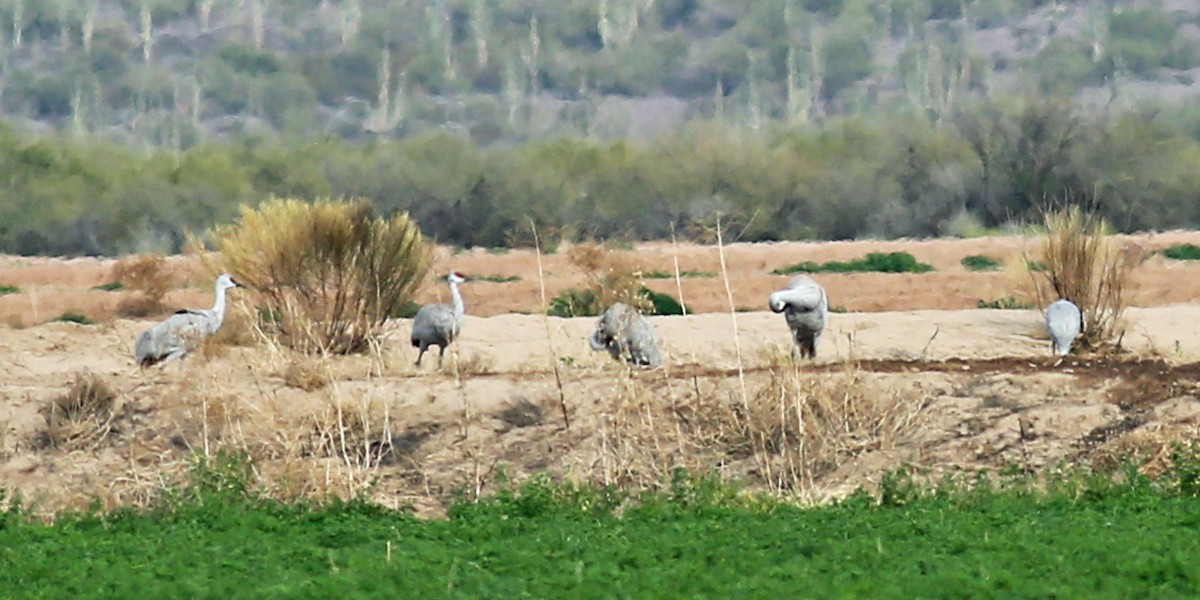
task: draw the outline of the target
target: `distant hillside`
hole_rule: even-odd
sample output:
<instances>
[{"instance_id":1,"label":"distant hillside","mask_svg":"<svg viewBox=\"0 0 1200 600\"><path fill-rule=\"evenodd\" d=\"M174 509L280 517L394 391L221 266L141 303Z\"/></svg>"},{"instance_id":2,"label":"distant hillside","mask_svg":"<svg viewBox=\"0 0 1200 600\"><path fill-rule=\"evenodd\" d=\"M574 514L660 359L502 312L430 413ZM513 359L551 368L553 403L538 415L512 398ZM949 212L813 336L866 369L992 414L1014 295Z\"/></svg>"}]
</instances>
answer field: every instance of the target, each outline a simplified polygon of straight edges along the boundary
<instances>
[{"instance_id":1,"label":"distant hillside","mask_svg":"<svg viewBox=\"0 0 1200 600\"><path fill-rule=\"evenodd\" d=\"M0 8L0 116L20 130L92 133L139 145L179 150L216 136L246 134L293 139L325 135L353 139L369 136L402 137L435 129L466 132L478 143L515 142L561 134L607 138L653 134L685 120L703 118L751 128L768 122L813 123L838 115L920 109L936 121L967 97L1000 91L1072 96L1086 107L1194 97L1200 72L1200 3L1190 1L882 0L284 0L2 0Z\"/></svg>"}]
</instances>

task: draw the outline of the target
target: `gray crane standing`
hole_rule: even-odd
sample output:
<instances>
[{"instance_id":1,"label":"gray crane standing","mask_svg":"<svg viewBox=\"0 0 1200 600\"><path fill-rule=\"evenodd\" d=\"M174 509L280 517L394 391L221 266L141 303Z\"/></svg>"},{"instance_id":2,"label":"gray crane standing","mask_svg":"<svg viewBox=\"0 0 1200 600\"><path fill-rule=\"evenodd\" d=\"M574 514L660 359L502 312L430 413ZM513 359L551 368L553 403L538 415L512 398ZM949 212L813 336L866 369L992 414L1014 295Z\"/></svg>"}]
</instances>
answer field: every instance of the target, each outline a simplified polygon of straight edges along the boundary
<instances>
[{"instance_id":1,"label":"gray crane standing","mask_svg":"<svg viewBox=\"0 0 1200 600\"><path fill-rule=\"evenodd\" d=\"M426 305L420 308L414 318L411 336L411 344L420 350L415 363L419 367L422 357L430 345L439 346L439 367L441 366L445 350L461 332L465 319L465 305L457 285L469 280L466 275L453 270L446 278L452 297L452 305L440 303Z\"/></svg>"},{"instance_id":2,"label":"gray crane standing","mask_svg":"<svg viewBox=\"0 0 1200 600\"><path fill-rule=\"evenodd\" d=\"M165 320L145 331L139 337L135 346L135 357L140 368L144 368L175 359L180 360L181 369L183 359L207 338L218 331L223 323L226 306L226 290L241 286L228 274L222 274L215 281L215 303L211 309L186 309L178 311Z\"/></svg>"}]
</instances>

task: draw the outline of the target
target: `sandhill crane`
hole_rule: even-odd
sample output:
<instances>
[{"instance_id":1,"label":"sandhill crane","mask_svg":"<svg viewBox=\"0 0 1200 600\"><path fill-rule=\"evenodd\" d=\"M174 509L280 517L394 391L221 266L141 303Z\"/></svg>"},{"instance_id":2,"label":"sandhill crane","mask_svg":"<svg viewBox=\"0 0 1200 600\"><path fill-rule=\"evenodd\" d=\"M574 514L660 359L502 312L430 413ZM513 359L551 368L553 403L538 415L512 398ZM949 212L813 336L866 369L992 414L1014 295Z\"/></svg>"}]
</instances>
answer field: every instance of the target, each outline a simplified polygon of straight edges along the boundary
<instances>
[{"instance_id":1,"label":"sandhill crane","mask_svg":"<svg viewBox=\"0 0 1200 600\"><path fill-rule=\"evenodd\" d=\"M1047 330L1051 339L1051 348L1055 355L1062 357L1070 353L1073 343L1080 334L1083 328L1083 315L1077 305L1067 299L1060 299L1051 304L1047 309L1045 316Z\"/></svg>"},{"instance_id":2,"label":"sandhill crane","mask_svg":"<svg viewBox=\"0 0 1200 600\"><path fill-rule=\"evenodd\" d=\"M815 358L817 342L828 320L828 303L825 289L808 275L800 275L790 280L785 289L771 293L768 299L769 308L776 313L783 313L802 357Z\"/></svg>"},{"instance_id":3,"label":"sandhill crane","mask_svg":"<svg viewBox=\"0 0 1200 600\"><path fill-rule=\"evenodd\" d=\"M464 323L465 307L458 285L469 280L465 275L454 270L446 277L452 297L452 306L441 303L425 305L419 309L414 318L410 343L419 350L415 364L419 366L424 353L432 345L439 346L439 368L441 365L445 350L461 332Z\"/></svg>"},{"instance_id":4,"label":"sandhill crane","mask_svg":"<svg viewBox=\"0 0 1200 600\"><path fill-rule=\"evenodd\" d=\"M141 369L158 363L164 363L172 359L179 359L181 367L183 359L209 336L215 333L222 326L226 305L226 290L241 286L228 274L222 274L215 281L215 302L212 308L195 310L186 309L178 311L165 320L145 331L138 338L135 348L135 357Z\"/></svg>"},{"instance_id":5,"label":"sandhill crane","mask_svg":"<svg viewBox=\"0 0 1200 600\"><path fill-rule=\"evenodd\" d=\"M596 329L588 340L591 348L596 351L606 350L615 360L624 360L632 365L657 367L662 364L657 343L657 337L653 324L636 309L626 304L618 302L606 309L597 323Z\"/></svg>"}]
</instances>

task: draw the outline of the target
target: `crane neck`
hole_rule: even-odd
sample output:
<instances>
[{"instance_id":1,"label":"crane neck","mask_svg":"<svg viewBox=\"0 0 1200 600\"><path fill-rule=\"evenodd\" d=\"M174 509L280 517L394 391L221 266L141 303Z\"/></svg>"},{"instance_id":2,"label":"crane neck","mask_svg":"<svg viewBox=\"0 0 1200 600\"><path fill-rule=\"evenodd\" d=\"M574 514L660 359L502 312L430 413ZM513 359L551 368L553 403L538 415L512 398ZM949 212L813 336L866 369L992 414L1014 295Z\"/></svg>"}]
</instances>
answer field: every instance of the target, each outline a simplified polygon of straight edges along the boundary
<instances>
[{"instance_id":1,"label":"crane neck","mask_svg":"<svg viewBox=\"0 0 1200 600\"><path fill-rule=\"evenodd\" d=\"M211 310L215 318L218 328L223 321L226 306L226 296L227 288L217 285L215 287L215 301Z\"/></svg>"},{"instance_id":2,"label":"crane neck","mask_svg":"<svg viewBox=\"0 0 1200 600\"><path fill-rule=\"evenodd\" d=\"M459 290L458 283L454 281L450 281L449 286L452 298L452 306L455 317L462 317L465 313L465 306L463 298Z\"/></svg>"}]
</instances>

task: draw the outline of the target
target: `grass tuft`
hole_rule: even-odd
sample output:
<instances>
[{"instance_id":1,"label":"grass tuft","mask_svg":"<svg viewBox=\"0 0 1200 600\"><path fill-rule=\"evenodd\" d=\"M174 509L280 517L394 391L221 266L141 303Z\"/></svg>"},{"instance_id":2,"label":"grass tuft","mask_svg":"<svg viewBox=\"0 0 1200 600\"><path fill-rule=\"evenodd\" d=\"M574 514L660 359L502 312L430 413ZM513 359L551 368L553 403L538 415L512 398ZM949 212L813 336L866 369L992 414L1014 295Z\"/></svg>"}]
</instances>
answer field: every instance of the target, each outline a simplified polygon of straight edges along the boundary
<instances>
[{"instance_id":1,"label":"grass tuft","mask_svg":"<svg viewBox=\"0 0 1200 600\"><path fill-rule=\"evenodd\" d=\"M1022 301L1018 300L1011 296L1006 296L1001 298L989 301L979 300L977 304L979 309L1021 310L1037 308L1036 303Z\"/></svg>"},{"instance_id":2,"label":"grass tuft","mask_svg":"<svg viewBox=\"0 0 1200 600\"><path fill-rule=\"evenodd\" d=\"M988 271L994 271L1000 269L1001 263L997 260L991 257L984 255L971 255L961 259L961 264L969 271L975 272Z\"/></svg>"},{"instance_id":3,"label":"grass tuft","mask_svg":"<svg viewBox=\"0 0 1200 600\"><path fill-rule=\"evenodd\" d=\"M17 286L5 284L0 284L0 295L18 294L22 290Z\"/></svg>"},{"instance_id":4,"label":"grass tuft","mask_svg":"<svg viewBox=\"0 0 1200 600\"><path fill-rule=\"evenodd\" d=\"M95 324L93 320L87 316L81 313L73 311L66 311L51 320L55 322L68 322L83 325L90 325Z\"/></svg>"},{"instance_id":5,"label":"grass tuft","mask_svg":"<svg viewBox=\"0 0 1200 600\"><path fill-rule=\"evenodd\" d=\"M76 375L65 393L51 400L42 411L46 427L41 441L43 446L67 450L90 449L97 447L111 433L116 407L116 394L103 378L91 372L83 372Z\"/></svg>"}]
</instances>

